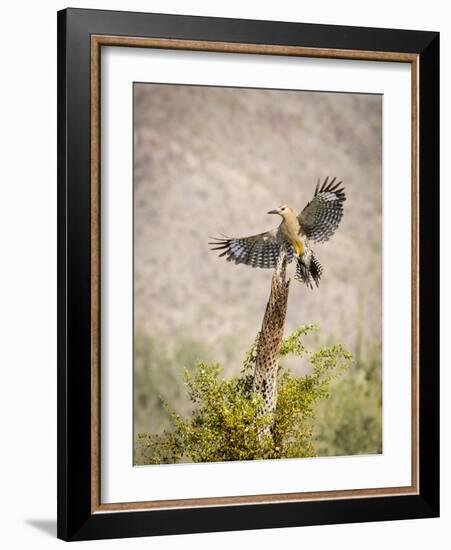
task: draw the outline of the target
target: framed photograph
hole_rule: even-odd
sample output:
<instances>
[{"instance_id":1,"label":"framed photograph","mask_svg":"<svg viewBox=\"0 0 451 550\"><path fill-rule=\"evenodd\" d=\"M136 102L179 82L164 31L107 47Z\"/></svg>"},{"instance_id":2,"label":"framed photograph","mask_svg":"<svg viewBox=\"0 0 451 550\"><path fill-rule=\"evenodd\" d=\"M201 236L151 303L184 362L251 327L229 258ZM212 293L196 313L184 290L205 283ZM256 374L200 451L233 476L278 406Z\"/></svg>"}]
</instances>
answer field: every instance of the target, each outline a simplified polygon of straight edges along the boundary
<instances>
[{"instance_id":1,"label":"framed photograph","mask_svg":"<svg viewBox=\"0 0 451 550\"><path fill-rule=\"evenodd\" d=\"M431 32L91 10L68 9L58 13L58 261L59 265L58 468L58 537L77 540L432 517L439 515L439 231L439 34Z\"/></svg>"}]
</instances>

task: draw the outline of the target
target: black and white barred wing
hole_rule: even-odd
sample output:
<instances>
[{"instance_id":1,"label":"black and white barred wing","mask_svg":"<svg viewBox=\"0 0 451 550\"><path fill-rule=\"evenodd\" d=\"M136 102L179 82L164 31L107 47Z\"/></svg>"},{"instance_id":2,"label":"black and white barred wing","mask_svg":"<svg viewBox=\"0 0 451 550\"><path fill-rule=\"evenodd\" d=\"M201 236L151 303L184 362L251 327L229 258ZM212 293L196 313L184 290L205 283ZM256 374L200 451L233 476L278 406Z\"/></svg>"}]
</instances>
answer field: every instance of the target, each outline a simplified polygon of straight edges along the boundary
<instances>
[{"instance_id":1,"label":"black and white barred wing","mask_svg":"<svg viewBox=\"0 0 451 550\"><path fill-rule=\"evenodd\" d=\"M328 177L324 182L320 187L319 182L316 188L314 197L298 216L298 220L308 239L321 243L327 241L334 233L338 227L343 215L343 204L346 199L342 181L337 182L335 177L328 184Z\"/></svg>"},{"instance_id":2,"label":"black and white barred wing","mask_svg":"<svg viewBox=\"0 0 451 550\"><path fill-rule=\"evenodd\" d=\"M218 255L221 257L225 256L228 261L232 261L238 264L245 264L253 267L266 268L275 268L277 263L282 244L278 239L278 231L276 227L274 230L252 236L240 238L215 238L215 241L208 244L212 245L212 250L218 250L222 252ZM288 263L292 261L294 254L293 247L287 246L287 257Z\"/></svg>"}]
</instances>

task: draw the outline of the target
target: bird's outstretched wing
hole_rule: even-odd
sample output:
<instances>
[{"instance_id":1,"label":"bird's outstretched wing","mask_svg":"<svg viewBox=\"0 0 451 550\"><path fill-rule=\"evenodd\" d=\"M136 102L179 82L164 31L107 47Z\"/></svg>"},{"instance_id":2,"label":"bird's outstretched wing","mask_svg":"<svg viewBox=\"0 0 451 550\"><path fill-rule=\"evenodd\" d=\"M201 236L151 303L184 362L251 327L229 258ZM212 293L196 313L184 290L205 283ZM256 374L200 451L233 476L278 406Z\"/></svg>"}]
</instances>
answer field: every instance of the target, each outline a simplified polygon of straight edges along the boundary
<instances>
[{"instance_id":1,"label":"bird's outstretched wing","mask_svg":"<svg viewBox=\"0 0 451 550\"><path fill-rule=\"evenodd\" d=\"M306 206L298 216L298 220L308 239L321 243L327 241L334 233L338 227L343 215L343 204L346 199L344 189L341 185L342 181L337 182L335 177L328 184L328 177L323 184L318 183L316 187L314 197Z\"/></svg>"},{"instance_id":2,"label":"bird's outstretched wing","mask_svg":"<svg viewBox=\"0 0 451 550\"><path fill-rule=\"evenodd\" d=\"M266 268L275 268L282 244L278 238L278 227L273 230L248 237L238 238L215 238L214 242L208 243L212 245L212 250L221 250L220 257L225 256L228 261L232 261L238 264L242 263L253 267ZM294 251L290 244L287 248L287 261L291 262L294 255Z\"/></svg>"}]
</instances>

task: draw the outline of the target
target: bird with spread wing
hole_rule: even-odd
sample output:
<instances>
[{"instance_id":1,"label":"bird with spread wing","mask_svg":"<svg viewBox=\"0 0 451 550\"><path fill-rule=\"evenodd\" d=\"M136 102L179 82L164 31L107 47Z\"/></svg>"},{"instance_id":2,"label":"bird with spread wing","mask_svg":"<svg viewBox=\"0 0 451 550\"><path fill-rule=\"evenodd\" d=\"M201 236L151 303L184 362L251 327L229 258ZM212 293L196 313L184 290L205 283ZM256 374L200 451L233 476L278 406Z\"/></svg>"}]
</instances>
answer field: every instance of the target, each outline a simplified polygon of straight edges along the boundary
<instances>
[{"instance_id":1,"label":"bird with spread wing","mask_svg":"<svg viewBox=\"0 0 451 550\"><path fill-rule=\"evenodd\" d=\"M214 242L210 242L212 249L221 251L219 257L225 256L228 261L260 268L275 268L283 246L285 246L288 262L296 261L296 279L313 289L313 282L318 286L323 270L309 244L310 241L322 243L328 240L335 232L339 225L343 215L343 204L346 199L342 181L336 182L336 177L329 181L327 177L321 186L318 182L313 198L297 216L290 207L284 205L267 213L280 215L282 219L280 225L272 230L252 236L239 238L214 238Z\"/></svg>"}]
</instances>

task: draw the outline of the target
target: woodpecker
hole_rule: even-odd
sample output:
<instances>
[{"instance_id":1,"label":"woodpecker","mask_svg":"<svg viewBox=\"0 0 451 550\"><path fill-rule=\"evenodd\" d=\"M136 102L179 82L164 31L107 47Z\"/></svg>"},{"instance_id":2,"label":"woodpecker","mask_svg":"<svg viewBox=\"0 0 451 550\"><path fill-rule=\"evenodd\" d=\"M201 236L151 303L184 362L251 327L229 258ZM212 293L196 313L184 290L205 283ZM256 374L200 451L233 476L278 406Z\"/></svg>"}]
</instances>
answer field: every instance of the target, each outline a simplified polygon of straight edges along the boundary
<instances>
[{"instance_id":1,"label":"woodpecker","mask_svg":"<svg viewBox=\"0 0 451 550\"><path fill-rule=\"evenodd\" d=\"M283 205L267 213L282 216L282 221L278 227L266 232L248 237L236 238L223 237L214 239L210 244L213 250L220 250L219 258L225 256L227 260L238 264L242 263L253 267L266 268L275 268L281 249L285 246L288 262L296 261L296 270L295 279L313 289L313 283L318 287L323 269L310 246L310 241L322 243L328 240L335 232L339 225L343 215L343 204L346 198L342 181L336 182L336 177L331 180L327 177L321 186L319 181L312 199L297 216L288 205Z\"/></svg>"}]
</instances>

